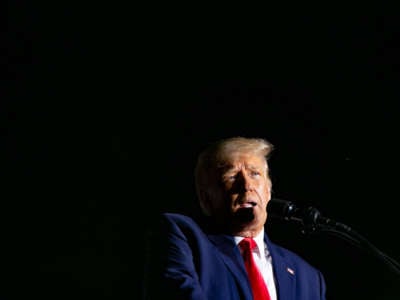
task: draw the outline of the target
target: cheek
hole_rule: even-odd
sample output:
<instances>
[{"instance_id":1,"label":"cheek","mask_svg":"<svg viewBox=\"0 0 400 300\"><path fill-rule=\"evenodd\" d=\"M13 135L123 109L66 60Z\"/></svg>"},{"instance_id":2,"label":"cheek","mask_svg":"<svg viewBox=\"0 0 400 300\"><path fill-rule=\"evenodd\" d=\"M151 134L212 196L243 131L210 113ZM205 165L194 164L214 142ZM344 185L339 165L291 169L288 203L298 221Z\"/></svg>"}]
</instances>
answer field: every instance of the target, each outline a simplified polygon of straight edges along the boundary
<instances>
[{"instance_id":1,"label":"cheek","mask_svg":"<svg viewBox=\"0 0 400 300\"><path fill-rule=\"evenodd\" d=\"M262 185L264 186L260 187L259 192L260 192L263 203L264 204L266 205L270 199L271 197L271 191L269 186Z\"/></svg>"},{"instance_id":2,"label":"cheek","mask_svg":"<svg viewBox=\"0 0 400 300\"><path fill-rule=\"evenodd\" d=\"M266 189L267 200L268 202L271 198L271 188L269 185Z\"/></svg>"},{"instance_id":3,"label":"cheek","mask_svg":"<svg viewBox=\"0 0 400 300\"><path fill-rule=\"evenodd\" d=\"M229 204L226 203L232 202L230 200L230 198L231 198L224 188L218 188L214 190L213 191L214 206L218 208L221 208Z\"/></svg>"},{"instance_id":4,"label":"cheek","mask_svg":"<svg viewBox=\"0 0 400 300\"><path fill-rule=\"evenodd\" d=\"M265 188L265 192L267 196L268 200L270 200L271 196L272 184L270 180L270 179L267 178L266 181Z\"/></svg>"}]
</instances>

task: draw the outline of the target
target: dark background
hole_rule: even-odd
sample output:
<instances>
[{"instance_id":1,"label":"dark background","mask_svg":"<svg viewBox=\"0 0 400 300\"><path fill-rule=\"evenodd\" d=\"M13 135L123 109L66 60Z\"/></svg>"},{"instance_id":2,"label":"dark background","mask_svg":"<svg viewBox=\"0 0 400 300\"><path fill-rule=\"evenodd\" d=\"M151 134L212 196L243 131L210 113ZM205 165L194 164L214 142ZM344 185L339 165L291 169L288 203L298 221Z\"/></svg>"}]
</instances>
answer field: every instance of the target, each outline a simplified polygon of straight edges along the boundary
<instances>
[{"instance_id":1,"label":"dark background","mask_svg":"<svg viewBox=\"0 0 400 300\"><path fill-rule=\"evenodd\" d=\"M36 4L17 2L10 5L1 58L5 73L1 99L2 200L1 204L2 240L1 273L3 277L0 294L5 299L24 299L28 296L46 299L139 299L142 282L143 260L138 257L147 226L160 210L192 212L196 207L192 176L196 156L201 149L218 138L235 135L267 137L276 147L270 162L275 196L317 207L324 214L350 226L391 257L399 261L397 211L399 155L398 136L399 25L398 16L376 11L345 16L336 14L305 16L293 7L294 15L256 8L234 11L212 7L183 7L179 5L140 7L112 4ZM394 289L399 280L376 258L338 238L324 234L304 236L296 226L271 219L270 238L297 252L323 271L327 282L329 299L396 299L400 294Z\"/></svg>"}]
</instances>

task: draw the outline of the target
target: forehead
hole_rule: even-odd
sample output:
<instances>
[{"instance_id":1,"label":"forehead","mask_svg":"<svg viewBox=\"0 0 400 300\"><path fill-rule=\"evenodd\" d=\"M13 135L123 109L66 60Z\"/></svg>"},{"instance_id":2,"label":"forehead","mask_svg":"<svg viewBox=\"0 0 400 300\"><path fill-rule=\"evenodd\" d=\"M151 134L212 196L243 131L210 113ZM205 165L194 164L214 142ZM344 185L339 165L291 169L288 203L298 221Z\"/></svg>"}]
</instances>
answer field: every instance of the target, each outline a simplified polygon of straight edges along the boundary
<instances>
[{"instance_id":1,"label":"forehead","mask_svg":"<svg viewBox=\"0 0 400 300\"><path fill-rule=\"evenodd\" d=\"M225 170L227 170L239 168L243 167L248 168L266 168L267 164L266 160L263 156L251 154L235 153L233 153L224 159L220 165L220 169Z\"/></svg>"}]
</instances>

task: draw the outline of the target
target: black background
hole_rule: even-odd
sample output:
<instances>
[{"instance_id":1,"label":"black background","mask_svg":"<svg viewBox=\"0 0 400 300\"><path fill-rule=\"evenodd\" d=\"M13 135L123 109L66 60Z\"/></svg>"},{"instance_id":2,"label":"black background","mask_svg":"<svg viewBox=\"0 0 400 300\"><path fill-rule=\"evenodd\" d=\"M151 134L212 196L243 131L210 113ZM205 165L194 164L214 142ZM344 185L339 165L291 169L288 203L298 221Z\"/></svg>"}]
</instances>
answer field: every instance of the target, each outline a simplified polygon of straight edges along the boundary
<instances>
[{"instance_id":1,"label":"black background","mask_svg":"<svg viewBox=\"0 0 400 300\"><path fill-rule=\"evenodd\" d=\"M267 137L276 147L270 162L275 196L318 207L322 213L350 226L391 257L399 261L397 211L399 155L398 137L399 23L397 16L372 10L368 13L339 15L327 9L313 16L302 14L295 7L290 15L287 10L202 7L184 7L180 4L157 5L144 7L108 3L82 4L62 3L41 5L20 2L10 4L2 58L5 74L1 104L2 248L1 272L3 277L0 295L7 299L26 299L27 295L43 299L139 299L142 282L143 259L138 258L145 230L155 214L164 210L190 212L196 207L192 176L196 156L201 149L218 138L235 135ZM304 236L296 226L271 219L270 238L299 253L323 271L327 282L329 299L394 299L399 297L394 276L385 265L372 256L336 237L325 235Z\"/></svg>"}]
</instances>

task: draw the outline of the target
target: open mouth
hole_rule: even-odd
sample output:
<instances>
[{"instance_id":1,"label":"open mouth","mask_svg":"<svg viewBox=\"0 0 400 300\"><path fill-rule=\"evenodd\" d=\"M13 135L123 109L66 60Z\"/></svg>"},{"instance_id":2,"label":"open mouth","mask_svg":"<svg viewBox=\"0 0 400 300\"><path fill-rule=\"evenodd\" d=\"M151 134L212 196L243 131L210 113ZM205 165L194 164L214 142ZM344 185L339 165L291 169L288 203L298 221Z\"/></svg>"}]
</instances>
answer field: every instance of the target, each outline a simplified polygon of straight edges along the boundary
<instances>
[{"instance_id":1,"label":"open mouth","mask_svg":"<svg viewBox=\"0 0 400 300\"><path fill-rule=\"evenodd\" d=\"M240 223L245 223L249 222L253 220L255 216L253 208L254 207L258 204L255 202L249 201L244 203L239 204L239 209L236 210L235 215L235 219Z\"/></svg>"},{"instance_id":2,"label":"open mouth","mask_svg":"<svg viewBox=\"0 0 400 300\"><path fill-rule=\"evenodd\" d=\"M241 209L242 208L251 208L257 205L257 203L253 201L248 201L244 203L242 203L239 205Z\"/></svg>"}]
</instances>

